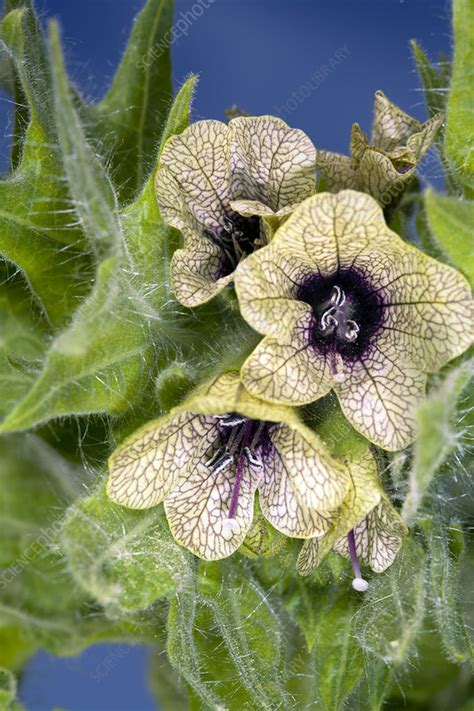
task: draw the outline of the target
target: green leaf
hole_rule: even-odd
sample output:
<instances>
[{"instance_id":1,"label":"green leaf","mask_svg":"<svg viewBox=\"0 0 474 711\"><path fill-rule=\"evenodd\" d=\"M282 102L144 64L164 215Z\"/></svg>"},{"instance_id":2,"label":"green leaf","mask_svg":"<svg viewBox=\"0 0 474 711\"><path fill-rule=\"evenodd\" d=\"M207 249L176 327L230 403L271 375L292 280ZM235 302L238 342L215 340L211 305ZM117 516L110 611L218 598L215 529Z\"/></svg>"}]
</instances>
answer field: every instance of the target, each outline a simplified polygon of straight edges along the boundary
<instances>
[{"instance_id":1,"label":"green leaf","mask_svg":"<svg viewBox=\"0 0 474 711\"><path fill-rule=\"evenodd\" d=\"M371 577L368 591L364 596L363 602L355 617L354 624L354 633L363 650L369 655L389 665L394 669L407 663L416 651L416 642L421 630L425 614L425 583L426 565L423 551L413 539L406 538L401 550L390 568L382 574Z\"/></svg>"},{"instance_id":2,"label":"green leaf","mask_svg":"<svg viewBox=\"0 0 474 711\"><path fill-rule=\"evenodd\" d=\"M431 598L438 630L441 639L448 659L457 664L469 661L474 663L474 648L460 605L461 594L460 581L461 567L465 553L464 535L461 526L453 522L448 526L439 516L421 521L422 529L425 534L430 555L429 561L431 592Z\"/></svg>"},{"instance_id":3,"label":"green leaf","mask_svg":"<svg viewBox=\"0 0 474 711\"><path fill-rule=\"evenodd\" d=\"M474 202L469 202L452 197L448 197L434 193L431 189L425 193L425 203L427 216L430 229L433 236L453 265L464 273L471 283L474 284L474 252L472 244L472 231L474 223Z\"/></svg>"},{"instance_id":4,"label":"green leaf","mask_svg":"<svg viewBox=\"0 0 474 711\"><path fill-rule=\"evenodd\" d=\"M173 13L173 0L148 0L144 8L136 18L128 44L108 94L100 103L90 108L91 119L96 122L95 131L99 138L103 155L107 156L111 172L122 201L130 200L141 189L152 170L172 96L171 69L169 46Z\"/></svg>"},{"instance_id":5,"label":"green leaf","mask_svg":"<svg viewBox=\"0 0 474 711\"><path fill-rule=\"evenodd\" d=\"M411 44L412 52L423 87L425 101L428 111L429 117L445 111L447 100L447 94L449 81L449 77L451 70L450 62L448 60L436 69L427 56L416 41L412 39Z\"/></svg>"},{"instance_id":6,"label":"green leaf","mask_svg":"<svg viewBox=\"0 0 474 711\"><path fill-rule=\"evenodd\" d=\"M358 681L364 669L363 660L359 645L354 636L353 619L358 606L355 593L344 593L337 595L334 590L327 593L318 595L318 618L318 642L315 647L315 658L318 677L318 688L324 708L328 711L336 711L344 707L344 702L351 691Z\"/></svg>"},{"instance_id":7,"label":"green leaf","mask_svg":"<svg viewBox=\"0 0 474 711\"><path fill-rule=\"evenodd\" d=\"M49 338L49 333L39 311L32 302L31 296L25 289L20 279L10 277L8 283L0 283L0 390L2 394L0 401L0 417L8 413L19 400L27 393L31 386L31 378L24 372L15 367L15 362L22 361L29 363L42 361Z\"/></svg>"},{"instance_id":8,"label":"green leaf","mask_svg":"<svg viewBox=\"0 0 474 711\"><path fill-rule=\"evenodd\" d=\"M24 707L16 703L17 691L17 687L16 680L12 673L7 668L0 667L0 711L24 711Z\"/></svg>"},{"instance_id":9,"label":"green leaf","mask_svg":"<svg viewBox=\"0 0 474 711\"><path fill-rule=\"evenodd\" d=\"M446 135L445 145L446 155L457 173L464 186L466 197L474 198L474 139L472 133L472 126L474 95L474 46L472 39L474 32L474 3L470 0L454 0L453 5L454 53L453 74L447 108Z\"/></svg>"},{"instance_id":10,"label":"green leaf","mask_svg":"<svg viewBox=\"0 0 474 711\"><path fill-rule=\"evenodd\" d=\"M46 358L43 371L25 397L1 424L0 431L7 432L24 429L59 416L107 411L112 412L126 409L134 397L138 397L142 386L148 380L152 354L149 347L149 336L137 306L117 272L117 260L111 257L99 266L94 291L76 312L70 327L55 339Z\"/></svg>"},{"instance_id":11,"label":"green leaf","mask_svg":"<svg viewBox=\"0 0 474 711\"><path fill-rule=\"evenodd\" d=\"M98 616L91 601L82 594L68 572L58 546L65 507L75 499L84 485L87 475L83 470L62 457L40 438L30 435L4 437L0 439L0 489L2 493L0 501L0 622L1 662L18 665L40 645L54 653L65 654L77 653L85 646L93 642L107 639L145 641L153 641L152 623L144 618L140 621L121 623L110 623L103 615Z\"/></svg>"},{"instance_id":12,"label":"green leaf","mask_svg":"<svg viewBox=\"0 0 474 711\"><path fill-rule=\"evenodd\" d=\"M161 220L155 195L155 175L162 149L167 139L172 135L181 133L189 123L191 104L197 81L197 76L190 76L183 85L178 93L170 110L163 133L159 149L154 154L155 168L148 179L141 193L133 204L123 210L121 218L134 271L139 276L141 293L147 294L151 304L161 304L164 298L169 299L167 271L170 257L170 251L176 244L176 231L169 228Z\"/></svg>"},{"instance_id":13,"label":"green leaf","mask_svg":"<svg viewBox=\"0 0 474 711\"><path fill-rule=\"evenodd\" d=\"M458 425L456 421L458 402L474 374L474 367L472 362L468 361L449 372L445 379L432 391L427 399L418 410L419 435L415 444L413 462L409 477L409 487L402 511L402 515L408 523L413 523L427 491L433 479L445 461L456 448L459 441Z\"/></svg>"},{"instance_id":14,"label":"green leaf","mask_svg":"<svg viewBox=\"0 0 474 711\"><path fill-rule=\"evenodd\" d=\"M3 19L0 32L4 50L10 58L24 96L23 105L27 104L30 120L26 133L20 138L17 131L16 147L18 167L12 175L0 181L0 255L17 266L24 274L30 287L53 325L61 325L88 288L89 259L84 253L84 242L73 216L74 212L68 190L64 182L61 161L56 147L57 141L53 120L49 69L45 56L43 39L36 20L30 10L15 9Z\"/></svg>"},{"instance_id":15,"label":"green leaf","mask_svg":"<svg viewBox=\"0 0 474 711\"><path fill-rule=\"evenodd\" d=\"M70 571L79 585L103 605L111 617L123 617L132 612L148 608L159 598L184 585L191 574L190 555L173 541L161 506L145 511L133 511L112 503L101 486L96 494L80 501L68 510L61 536L62 547L66 554Z\"/></svg>"},{"instance_id":16,"label":"green leaf","mask_svg":"<svg viewBox=\"0 0 474 711\"><path fill-rule=\"evenodd\" d=\"M246 708L270 709L287 707L288 699L283 688L281 620L266 591L257 583L249 568L243 561L235 557L213 564L201 564L197 586L179 594L171 601L168 625L168 658L208 709L217 709L224 707L230 710Z\"/></svg>"},{"instance_id":17,"label":"green leaf","mask_svg":"<svg viewBox=\"0 0 474 711\"><path fill-rule=\"evenodd\" d=\"M53 80L55 115L64 166L78 218L99 262L111 256L119 256L123 247L123 240L121 228L117 213L117 200L107 174L87 142L78 114L74 107L63 60L57 24L52 22L50 26L51 60Z\"/></svg>"}]
</instances>

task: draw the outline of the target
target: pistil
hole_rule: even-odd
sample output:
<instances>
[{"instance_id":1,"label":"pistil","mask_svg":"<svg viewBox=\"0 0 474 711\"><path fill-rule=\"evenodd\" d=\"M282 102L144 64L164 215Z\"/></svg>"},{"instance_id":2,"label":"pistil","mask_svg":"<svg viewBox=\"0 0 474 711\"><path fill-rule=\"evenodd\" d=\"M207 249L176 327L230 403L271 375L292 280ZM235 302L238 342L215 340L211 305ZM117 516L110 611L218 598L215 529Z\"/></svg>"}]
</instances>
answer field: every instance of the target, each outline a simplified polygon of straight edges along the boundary
<instances>
[{"instance_id":1,"label":"pistil","mask_svg":"<svg viewBox=\"0 0 474 711\"><path fill-rule=\"evenodd\" d=\"M359 592L365 592L368 588L368 582L361 577L361 573L359 564L357 556L354 532L353 528L348 534L348 542L350 555L353 568L355 576L352 582L352 586L355 590Z\"/></svg>"}]
</instances>

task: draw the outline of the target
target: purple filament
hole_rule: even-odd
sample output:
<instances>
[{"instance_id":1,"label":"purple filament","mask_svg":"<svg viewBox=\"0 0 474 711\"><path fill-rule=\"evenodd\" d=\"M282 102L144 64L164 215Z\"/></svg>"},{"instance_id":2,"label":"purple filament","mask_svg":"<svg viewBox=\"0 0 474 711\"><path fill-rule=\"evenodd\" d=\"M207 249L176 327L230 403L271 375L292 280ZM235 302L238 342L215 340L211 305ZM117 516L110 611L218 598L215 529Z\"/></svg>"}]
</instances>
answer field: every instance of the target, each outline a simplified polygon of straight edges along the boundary
<instances>
[{"instance_id":1,"label":"purple filament","mask_svg":"<svg viewBox=\"0 0 474 711\"><path fill-rule=\"evenodd\" d=\"M243 474L245 462L244 450L248 446L253 422L252 420L248 420L245 424L236 472L236 477L233 489L229 510L229 518L234 518L237 510L238 502Z\"/></svg>"},{"instance_id":2,"label":"purple filament","mask_svg":"<svg viewBox=\"0 0 474 711\"><path fill-rule=\"evenodd\" d=\"M354 530L353 529L347 534L349 549L352 564L356 579L357 578L361 578L361 573L356 551L356 547L354 534Z\"/></svg>"}]
</instances>

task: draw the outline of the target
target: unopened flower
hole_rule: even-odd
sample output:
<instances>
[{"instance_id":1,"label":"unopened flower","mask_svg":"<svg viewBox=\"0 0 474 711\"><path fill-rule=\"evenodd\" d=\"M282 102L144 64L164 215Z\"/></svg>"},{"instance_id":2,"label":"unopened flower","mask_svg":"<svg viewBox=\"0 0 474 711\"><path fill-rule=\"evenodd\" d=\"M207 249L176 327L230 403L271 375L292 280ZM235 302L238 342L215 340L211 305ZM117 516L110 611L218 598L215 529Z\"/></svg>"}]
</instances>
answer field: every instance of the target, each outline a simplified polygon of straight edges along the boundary
<instances>
[{"instance_id":1,"label":"unopened flower","mask_svg":"<svg viewBox=\"0 0 474 711\"><path fill-rule=\"evenodd\" d=\"M307 199L280 228L269 245L246 259L237 270L235 284L242 315L255 330L266 336L245 362L242 371L242 382L252 394L268 401L283 404L302 405L318 399L334 388L344 413L355 428L372 442L388 450L402 449L416 437L416 409L424 397L428 372L435 371L467 348L473 340L473 303L468 283L456 270L438 262L403 241L386 226L381 209L372 197L348 189L337 194L322 193Z\"/></svg>"},{"instance_id":2,"label":"unopened flower","mask_svg":"<svg viewBox=\"0 0 474 711\"><path fill-rule=\"evenodd\" d=\"M422 124L414 118L405 113L389 100L380 90L375 93L374 117L371 140L370 141L357 123L353 125L351 136L350 157L327 151L317 151L317 164L325 181L326 189L333 192L348 188L352 188L369 193L383 205L387 205L401 193L413 176L418 165L433 141L442 123L442 114L438 114Z\"/></svg>"},{"instance_id":3,"label":"unopened flower","mask_svg":"<svg viewBox=\"0 0 474 711\"><path fill-rule=\"evenodd\" d=\"M402 519L380 486L376 463L369 449L365 449L354 457L352 461L347 463L351 482L346 498L340 508L338 517L333 528L321 537L308 540L303 544L297 563L297 570L302 575L307 575L318 566L331 549L351 559L355 576L352 586L359 591L367 590L367 583L361 576L359 561L363 562L375 572L383 572L393 563L407 529Z\"/></svg>"},{"instance_id":4,"label":"unopened flower","mask_svg":"<svg viewBox=\"0 0 474 711\"><path fill-rule=\"evenodd\" d=\"M281 119L269 116L234 118L227 124L213 120L205 120L192 124L184 132L169 139L162 154L156 180L156 194L162 217L168 224L182 231L185 248L177 250L173 256L171 267L172 286L178 300L186 306L195 306L210 300L231 281L237 264L245 257L269 241L275 223L290 213L296 205L315 191L316 152L312 143L303 131L289 128Z\"/></svg>"},{"instance_id":5,"label":"unopened flower","mask_svg":"<svg viewBox=\"0 0 474 711\"><path fill-rule=\"evenodd\" d=\"M255 492L259 491L259 503L262 513L277 530L290 537L306 538L323 535L334 523L337 508L344 499L349 484L346 467L332 459L320 439L300 421L292 409L263 403L250 396L243 388L236 373L229 373L198 389L168 415L145 425L114 452L109 461L108 495L114 502L136 509L150 508L163 501L170 529L177 542L206 560L217 560L230 555L242 544L253 519Z\"/></svg>"}]
</instances>

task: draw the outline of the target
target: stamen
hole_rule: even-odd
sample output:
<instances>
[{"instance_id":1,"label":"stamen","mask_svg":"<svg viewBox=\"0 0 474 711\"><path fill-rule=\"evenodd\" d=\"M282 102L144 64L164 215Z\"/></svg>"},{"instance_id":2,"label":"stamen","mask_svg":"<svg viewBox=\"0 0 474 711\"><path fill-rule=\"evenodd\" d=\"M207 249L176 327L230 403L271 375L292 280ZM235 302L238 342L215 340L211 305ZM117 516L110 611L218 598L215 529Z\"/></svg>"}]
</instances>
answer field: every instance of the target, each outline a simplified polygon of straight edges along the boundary
<instances>
[{"instance_id":1,"label":"stamen","mask_svg":"<svg viewBox=\"0 0 474 711\"><path fill-rule=\"evenodd\" d=\"M321 330L325 331L326 330L331 327L338 327L338 321L333 314L336 313L337 307L332 305L328 310L323 313L321 317Z\"/></svg>"},{"instance_id":2,"label":"stamen","mask_svg":"<svg viewBox=\"0 0 474 711\"><path fill-rule=\"evenodd\" d=\"M207 465L214 475L218 474L222 471L234 461L232 456L226 452L218 458L213 457L210 461L213 464L207 463Z\"/></svg>"},{"instance_id":3,"label":"stamen","mask_svg":"<svg viewBox=\"0 0 474 711\"><path fill-rule=\"evenodd\" d=\"M243 424L247 418L237 413L228 413L221 415L215 415L215 418L219 420L221 425L225 427L232 427Z\"/></svg>"},{"instance_id":4,"label":"stamen","mask_svg":"<svg viewBox=\"0 0 474 711\"><path fill-rule=\"evenodd\" d=\"M249 447L245 447L242 453L246 460L248 464L257 468L263 468L263 462Z\"/></svg>"},{"instance_id":5,"label":"stamen","mask_svg":"<svg viewBox=\"0 0 474 711\"><path fill-rule=\"evenodd\" d=\"M346 322L348 328L347 329L344 334L345 339L351 342L356 340L360 329L358 324L354 320L348 319Z\"/></svg>"},{"instance_id":6,"label":"stamen","mask_svg":"<svg viewBox=\"0 0 474 711\"><path fill-rule=\"evenodd\" d=\"M338 285L334 285L332 294L330 300L330 304L336 306L336 308L340 307L345 303L346 297L344 292Z\"/></svg>"},{"instance_id":7,"label":"stamen","mask_svg":"<svg viewBox=\"0 0 474 711\"><path fill-rule=\"evenodd\" d=\"M365 592L368 588L368 582L364 579L361 576L360 568L357 556L355 543L354 530L352 529L348 534L348 542L351 559L352 564L355 576L352 582L352 586L356 591L361 592Z\"/></svg>"}]
</instances>

